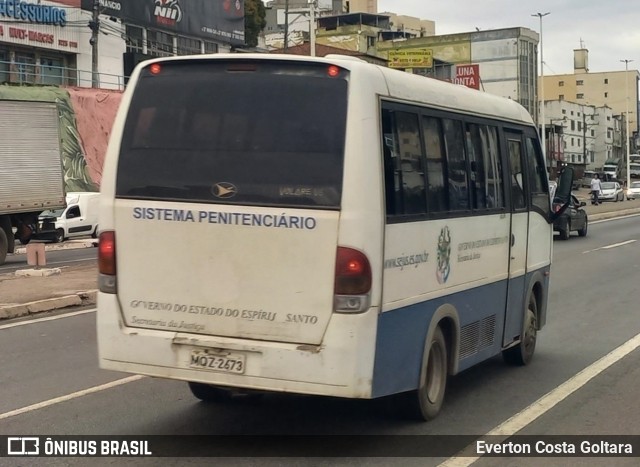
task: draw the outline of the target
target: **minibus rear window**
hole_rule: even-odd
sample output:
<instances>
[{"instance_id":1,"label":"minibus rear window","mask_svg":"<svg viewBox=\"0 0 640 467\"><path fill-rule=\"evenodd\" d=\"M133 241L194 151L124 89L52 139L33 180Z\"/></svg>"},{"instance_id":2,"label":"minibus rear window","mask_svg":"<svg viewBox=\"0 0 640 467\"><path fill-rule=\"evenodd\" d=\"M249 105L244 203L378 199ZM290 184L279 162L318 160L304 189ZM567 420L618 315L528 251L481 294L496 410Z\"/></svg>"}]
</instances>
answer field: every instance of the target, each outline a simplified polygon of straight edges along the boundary
<instances>
[{"instance_id":1,"label":"minibus rear window","mask_svg":"<svg viewBox=\"0 0 640 467\"><path fill-rule=\"evenodd\" d=\"M117 173L116 196L120 198L216 203L339 209L341 197L347 106L348 71L335 66L319 63L237 60L182 60L174 62L161 62L145 69L136 85L128 113L122 138Z\"/></svg>"}]
</instances>

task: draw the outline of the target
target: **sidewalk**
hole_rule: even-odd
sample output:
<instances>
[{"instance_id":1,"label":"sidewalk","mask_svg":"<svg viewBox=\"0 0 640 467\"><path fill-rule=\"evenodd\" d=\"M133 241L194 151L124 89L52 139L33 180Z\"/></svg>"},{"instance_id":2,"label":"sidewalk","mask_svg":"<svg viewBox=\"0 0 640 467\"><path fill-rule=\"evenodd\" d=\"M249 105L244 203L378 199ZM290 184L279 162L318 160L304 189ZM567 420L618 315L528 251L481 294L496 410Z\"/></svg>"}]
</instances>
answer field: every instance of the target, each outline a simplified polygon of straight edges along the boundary
<instances>
[{"instance_id":1,"label":"sidewalk","mask_svg":"<svg viewBox=\"0 0 640 467\"><path fill-rule=\"evenodd\" d=\"M584 201L588 204L584 208L588 215L589 221L593 221L606 219L633 214L640 214L640 199L632 200L627 200L620 202L607 201L595 206L590 204L590 193L588 188L581 188L577 190L572 191L580 201Z\"/></svg>"},{"instance_id":2,"label":"sidewalk","mask_svg":"<svg viewBox=\"0 0 640 467\"><path fill-rule=\"evenodd\" d=\"M58 274L45 277L29 276L24 277L16 274L0 274L0 320L69 307L83 305L92 305L96 303L97 285L97 262L78 266L61 267ZM579 199L587 201L586 209L590 222L633 214L640 214L640 200L617 202L607 202L597 206L592 206L588 201L588 194L585 189L574 192ZM85 248L94 246L96 240L89 239L68 241L61 244L46 244L46 251L62 249ZM19 248L15 254L24 254L26 248ZM31 268L25 265L25 269Z\"/></svg>"},{"instance_id":3,"label":"sidewalk","mask_svg":"<svg viewBox=\"0 0 640 467\"><path fill-rule=\"evenodd\" d=\"M57 274L46 276L33 275L39 271L31 272L32 267L25 264L24 270L15 273L0 274L0 320L28 315L32 313L36 313L74 306L95 304L97 289L97 261L76 266L66 266L58 268L42 268L41 273L49 270ZM94 247L97 241L93 239L86 240L73 240L58 244L46 244L45 251ZM27 247L18 247L15 255L24 255Z\"/></svg>"}]
</instances>

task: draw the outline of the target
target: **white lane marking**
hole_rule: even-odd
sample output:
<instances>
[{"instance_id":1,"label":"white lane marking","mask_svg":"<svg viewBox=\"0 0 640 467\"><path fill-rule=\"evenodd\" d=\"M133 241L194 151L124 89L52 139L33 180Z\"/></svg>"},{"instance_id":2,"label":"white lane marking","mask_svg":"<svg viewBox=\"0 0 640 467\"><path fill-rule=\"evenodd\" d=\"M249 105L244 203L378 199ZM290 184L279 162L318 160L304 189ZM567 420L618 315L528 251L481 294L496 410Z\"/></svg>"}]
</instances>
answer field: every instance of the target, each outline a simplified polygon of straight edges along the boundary
<instances>
[{"instance_id":1,"label":"white lane marking","mask_svg":"<svg viewBox=\"0 0 640 467\"><path fill-rule=\"evenodd\" d=\"M606 246L602 247L602 249L608 249L617 247L629 244L636 242L636 240L630 240L623 242Z\"/></svg>"},{"instance_id":2,"label":"white lane marking","mask_svg":"<svg viewBox=\"0 0 640 467\"><path fill-rule=\"evenodd\" d=\"M605 246L601 247L591 250L584 251L583 254L591 253L592 252L596 251L609 249L618 247L633 243L637 241L637 240L633 239L635 240L630 240L623 242L618 243Z\"/></svg>"},{"instance_id":3,"label":"white lane marking","mask_svg":"<svg viewBox=\"0 0 640 467\"><path fill-rule=\"evenodd\" d=\"M140 380L147 377L142 375L135 375L129 377L117 380L101 385L82 390L69 394L35 404L1 414L0 415L0 420L6 419L12 417L37 410L57 404L102 391Z\"/></svg>"},{"instance_id":4,"label":"white lane marking","mask_svg":"<svg viewBox=\"0 0 640 467\"><path fill-rule=\"evenodd\" d=\"M483 436L500 436L507 438L513 435L553 408L573 393L584 386L592 379L635 350L640 346L640 333L632 338L597 361L587 367L524 409L490 431ZM475 454L476 442L466 447L456 456L452 457L440 464L440 467L467 467L482 457ZM462 453L468 454L470 457L461 457Z\"/></svg>"},{"instance_id":5,"label":"white lane marking","mask_svg":"<svg viewBox=\"0 0 640 467\"><path fill-rule=\"evenodd\" d=\"M29 319L22 321L17 322L4 325L0 325L0 330L21 326L40 323L42 322L56 320L75 316L90 313L97 311L97 308L92 309L84 310L63 314L41 318L34 319L30 320Z\"/></svg>"}]
</instances>

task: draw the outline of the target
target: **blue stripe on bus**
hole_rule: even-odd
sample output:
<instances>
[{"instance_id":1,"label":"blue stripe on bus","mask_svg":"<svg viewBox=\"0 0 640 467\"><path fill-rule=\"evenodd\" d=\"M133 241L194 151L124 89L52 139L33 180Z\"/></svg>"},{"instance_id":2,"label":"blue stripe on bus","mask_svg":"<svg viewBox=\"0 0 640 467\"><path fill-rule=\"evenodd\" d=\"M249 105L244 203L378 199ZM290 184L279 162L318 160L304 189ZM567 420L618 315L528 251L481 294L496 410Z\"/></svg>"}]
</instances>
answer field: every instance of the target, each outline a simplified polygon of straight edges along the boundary
<instances>
[{"instance_id":1,"label":"blue stripe on bus","mask_svg":"<svg viewBox=\"0 0 640 467\"><path fill-rule=\"evenodd\" d=\"M457 311L461 327L495 314L496 326L492 345L462 359L459 363L459 370L465 369L500 352L502 345L504 318L507 288L507 279L498 282L379 314L372 394L374 398L416 389L418 384L425 337L433 315L438 308L445 304L451 304ZM512 279L512 285L519 291L528 280L523 276L517 279ZM513 282L522 282L517 285Z\"/></svg>"}]
</instances>

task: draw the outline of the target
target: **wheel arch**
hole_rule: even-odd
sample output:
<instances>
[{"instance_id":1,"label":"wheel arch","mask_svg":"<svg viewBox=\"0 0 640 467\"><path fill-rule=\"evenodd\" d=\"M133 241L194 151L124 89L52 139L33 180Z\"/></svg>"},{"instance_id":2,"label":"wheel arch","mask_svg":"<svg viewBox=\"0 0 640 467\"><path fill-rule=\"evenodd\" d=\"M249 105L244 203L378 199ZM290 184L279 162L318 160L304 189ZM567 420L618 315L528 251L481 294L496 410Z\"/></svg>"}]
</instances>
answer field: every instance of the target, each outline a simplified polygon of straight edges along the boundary
<instances>
[{"instance_id":1,"label":"wheel arch","mask_svg":"<svg viewBox=\"0 0 640 467\"><path fill-rule=\"evenodd\" d=\"M537 330L541 330L546 322L548 290L548 281L549 267L544 270L535 272L531 279L529 290L525 304L527 307L531 298L535 298L537 313L536 319L537 323Z\"/></svg>"},{"instance_id":2,"label":"wheel arch","mask_svg":"<svg viewBox=\"0 0 640 467\"><path fill-rule=\"evenodd\" d=\"M427 353L428 349L427 342L430 342L437 328L440 327L446 340L448 359L447 363L449 375L454 375L458 373L459 350L460 344L460 323L457 311L453 305L449 304L442 304L435 312L431 319L425 341L425 351L423 356L423 360L428 357Z\"/></svg>"}]
</instances>

